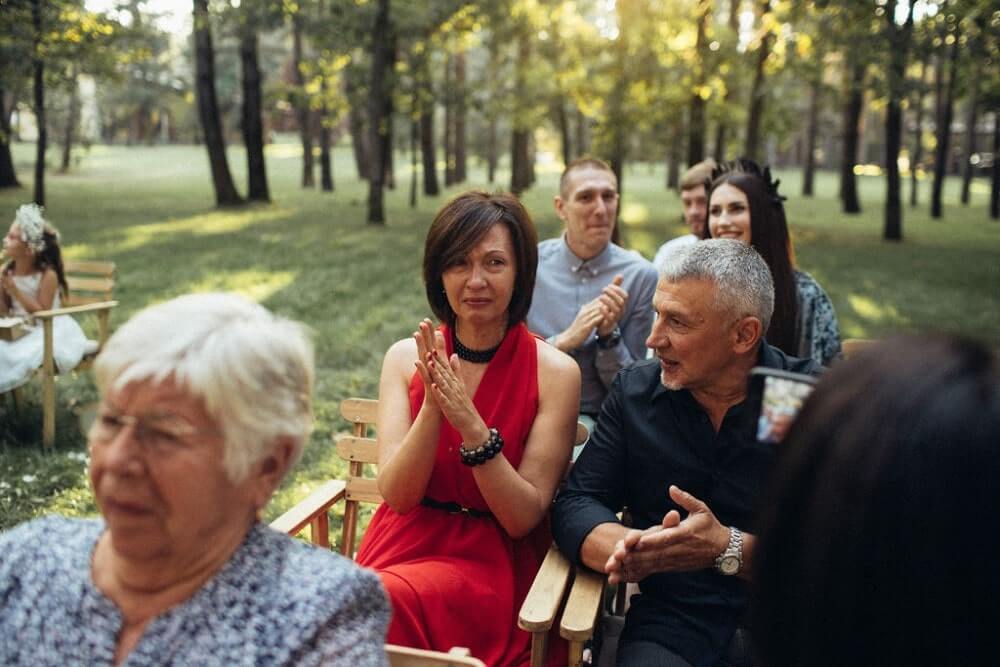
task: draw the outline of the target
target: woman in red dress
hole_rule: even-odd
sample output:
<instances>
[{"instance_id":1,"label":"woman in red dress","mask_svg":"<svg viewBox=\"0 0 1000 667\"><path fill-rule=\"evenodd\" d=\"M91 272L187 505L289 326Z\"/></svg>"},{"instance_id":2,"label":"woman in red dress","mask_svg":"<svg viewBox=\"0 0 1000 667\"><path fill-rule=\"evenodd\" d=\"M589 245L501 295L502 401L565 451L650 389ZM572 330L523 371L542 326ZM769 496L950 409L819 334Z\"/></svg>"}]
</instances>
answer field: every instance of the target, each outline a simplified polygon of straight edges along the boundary
<instances>
[{"instance_id":1,"label":"woman in red dress","mask_svg":"<svg viewBox=\"0 0 1000 667\"><path fill-rule=\"evenodd\" d=\"M369 524L356 561L378 571L391 598L393 613L388 642L439 651L462 645L488 665L520 665L529 663L530 636L516 627L517 613L550 542L547 517L551 501L568 463L575 431L580 389L579 369L572 359L529 333L523 322L530 305L537 262L537 237L529 215L513 196L472 192L454 198L437 215L426 238L423 273L429 304L442 325L435 329L429 320L421 321L413 337L397 342L387 351L381 372L378 421L379 489L385 500Z\"/></svg>"}]
</instances>

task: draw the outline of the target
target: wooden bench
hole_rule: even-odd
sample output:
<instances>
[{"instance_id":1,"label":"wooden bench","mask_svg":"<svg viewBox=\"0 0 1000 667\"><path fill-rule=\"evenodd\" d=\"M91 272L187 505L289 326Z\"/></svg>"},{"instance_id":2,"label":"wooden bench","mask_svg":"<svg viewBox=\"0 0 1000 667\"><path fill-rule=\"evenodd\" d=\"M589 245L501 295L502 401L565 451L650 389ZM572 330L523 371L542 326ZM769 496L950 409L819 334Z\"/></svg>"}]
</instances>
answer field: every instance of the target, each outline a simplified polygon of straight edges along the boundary
<instances>
[{"instance_id":1,"label":"wooden bench","mask_svg":"<svg viewBox=\"0 0 1000 667\"><path fill-rule=\"evenodd\" d=\"M349 398L340 403L341 415L353 425L351 435L341 434L334 437L336 450L339 456L348 462L348 475L346 480L329 480L270 524L272 528L293 536L310 526L310 539L315 545L330 548L328 510L342 499L345 504L339 552L353 559L357 533L360 503L381 503L382 499L373 476L366 476L366 465L377 463L377 448L375 439L369 436L370 429L375 427L378 402L371 399ZM544 656L547 637L552 621L545 625L545 613L539 613L531 617L527 624L519 623L520 627L532 634L532 660L535 665L536 646L539 656ZM578 423L574 444L579 445L586 441L589 433L585 425ZM543 570L552 558L561 557L553 545L543 564Z\"/></svg>"},{"instance_id":2,"label":"wooden bench","mask_svg":"<svg viewBox=\"0 0 1000 667\"><path fill-rule=\"evenodd\" d=\"M53 318L64 315L74 316L85 313L95 313L98 324L98 340L91 340L80 363L74 370L85 370L89 368L107 340L109 333L109 317L111 309L119 304L113 299L115 266L113 262L68 260L64 264L64 270L70 293L60 308L35 312L32 317L41 323L44 338L43 363L41 368L42 382L43 423L42 436L43 447L47 449L53 445L55 437L55 385L57 370L54 360L53 329Z\"/></svg>"}]
</instances>

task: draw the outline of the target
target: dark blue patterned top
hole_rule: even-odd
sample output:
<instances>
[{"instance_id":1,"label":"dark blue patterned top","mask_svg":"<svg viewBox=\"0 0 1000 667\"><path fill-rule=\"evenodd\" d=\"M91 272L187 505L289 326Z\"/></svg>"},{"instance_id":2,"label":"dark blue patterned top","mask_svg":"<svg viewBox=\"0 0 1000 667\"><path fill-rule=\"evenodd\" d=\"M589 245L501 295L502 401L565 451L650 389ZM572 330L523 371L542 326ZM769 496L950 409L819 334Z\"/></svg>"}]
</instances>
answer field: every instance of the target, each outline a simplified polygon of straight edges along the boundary
<instances>
[{"instance_id":1,"label":"dark blue patterned top","mask_svg":"<svg viewBox=\"0 0 1000 667\"><path fill-rule=\"evenodd\" d=\"M383 646L390 610L378 578L335 553L315 548L257 523L227 564L188 600L153 618L122 665L348 665L355 667L388 665ZM0 665L112 665L122 617L116 605L93 585L91 574L91 555L104 526L103 521L51 517L28 522L0 535Z\"/></svg>"},{"instance_id":2,"label":"dark blue patterned top","mask_svg":"<svg viewBox=\"0 0 1000 667\"><path fill-rule=\"evenodd\" d=\"M798 331L798 348L796 356L803 358L810 358L818 364L828 366L841 356L841 345L838 320L830 298L818 283L807 272L795 270L799 317Z\"/></svg>"}]
</instances>

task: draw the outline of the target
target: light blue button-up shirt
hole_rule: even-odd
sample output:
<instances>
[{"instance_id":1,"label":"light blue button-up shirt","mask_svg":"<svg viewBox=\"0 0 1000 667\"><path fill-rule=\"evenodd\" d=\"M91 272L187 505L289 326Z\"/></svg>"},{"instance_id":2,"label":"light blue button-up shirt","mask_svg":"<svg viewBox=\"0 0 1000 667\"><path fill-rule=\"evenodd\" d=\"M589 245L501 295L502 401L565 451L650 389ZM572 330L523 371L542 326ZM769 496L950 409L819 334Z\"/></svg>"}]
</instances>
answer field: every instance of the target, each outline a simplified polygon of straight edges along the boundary
<instances>
[{"instance_id":1,"label":"light blue button-up shirt","mask_svg":"<svg viewBox=\"0 0 1000 667\"><path fill-rule=\"evenodd\" d=\"M623 339L617 346L604 350L597 345L596 330L580 348L570 352L580 366L582 378L581 413L597 414L618 370L634 361L645 358L645 341L650 332L653 320L652 300L658 277L653 265L636 253L610 243L602 253L589 260L582 260L571 251L563 237L545 240L539 244L539 261L533 298L526 322L531 331L546 338L551 338L561 333L570 326L582 306L598 297L604 288L620 273L623 277L622 288L630 295L619 323Z\"/></svg>"}]
</instances>

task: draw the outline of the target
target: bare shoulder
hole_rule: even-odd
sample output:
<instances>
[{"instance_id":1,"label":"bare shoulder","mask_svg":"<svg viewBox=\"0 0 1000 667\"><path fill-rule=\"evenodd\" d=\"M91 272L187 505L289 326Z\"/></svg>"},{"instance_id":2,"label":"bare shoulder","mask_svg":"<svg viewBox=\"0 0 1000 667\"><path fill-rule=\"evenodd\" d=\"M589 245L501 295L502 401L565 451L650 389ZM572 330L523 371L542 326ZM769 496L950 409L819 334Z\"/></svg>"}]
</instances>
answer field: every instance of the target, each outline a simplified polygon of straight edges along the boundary
<instances>
[{"instance_id":1,"label":"bare shoulder","mask_svg":"<svg viewBox=\"0 0 1000 667\"><path fill-rule=\"evenodd\" d=\"M417 358L417 348L416 341L411 338L405 338L394 343L386 352L383 362L383 368L405 373L408 375L413 373L413 365Z\"/></svg>"},{"instance_id":2,"label":"bare shoulder","mask_svg":"<svg viewBox=\"0 0 1000 667\"><path fill-rule=\"evenodd\" d=\"M567 383L575 383L578 387L581 381L579 366L573 358L543 340L536 340L539 378L540 383L551 384L555 386L567 386Z\"/></svg>"}]
</instances>

